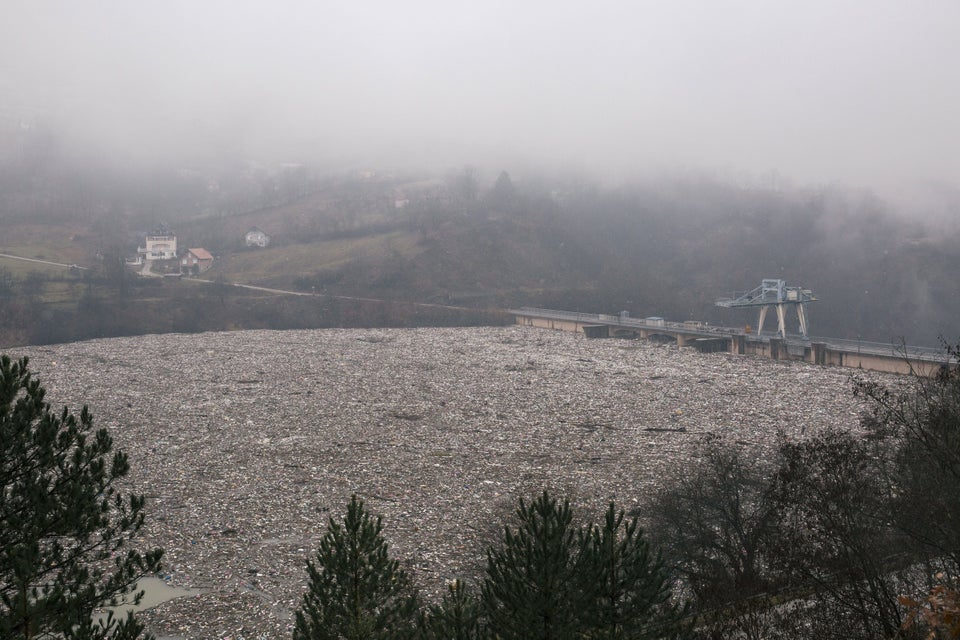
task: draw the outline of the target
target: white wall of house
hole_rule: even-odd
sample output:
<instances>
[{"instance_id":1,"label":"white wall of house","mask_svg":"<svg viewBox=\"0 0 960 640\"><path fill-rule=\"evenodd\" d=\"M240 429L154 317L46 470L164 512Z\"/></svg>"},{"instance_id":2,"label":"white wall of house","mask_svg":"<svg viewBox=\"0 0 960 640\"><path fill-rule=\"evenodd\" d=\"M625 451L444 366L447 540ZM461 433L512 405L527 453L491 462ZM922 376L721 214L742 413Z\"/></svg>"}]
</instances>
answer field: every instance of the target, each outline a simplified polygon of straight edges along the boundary
<instances>
[{"instance_id":1,"label":"white wall of house","mask_svg":"<svg viewBox=\"0 0 960 640\"><path fill-rule=\"evenodd\" d=\"M144 252L148 259L169 259L176 258L177 254L177 241L176 236L147 236L145 244Z\"/></svg>"},{"instance_id":2,"label":"white wall of house","mask_svg":"<svg viewBox=\"0 0 960 640\"><path fill-rule=\"evenodd\" d=\"M262 231L258 230L250 230L245 237L246 246L255 246L264 247L269 244L270 237Z\"/></svg>"}]
</instances>

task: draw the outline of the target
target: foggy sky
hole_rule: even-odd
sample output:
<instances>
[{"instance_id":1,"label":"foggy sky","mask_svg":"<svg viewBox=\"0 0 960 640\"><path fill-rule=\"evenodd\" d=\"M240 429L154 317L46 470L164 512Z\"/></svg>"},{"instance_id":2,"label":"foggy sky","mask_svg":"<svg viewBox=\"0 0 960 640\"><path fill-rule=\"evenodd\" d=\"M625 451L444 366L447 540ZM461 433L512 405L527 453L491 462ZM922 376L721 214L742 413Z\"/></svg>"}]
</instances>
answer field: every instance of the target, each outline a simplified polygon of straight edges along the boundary
<instances>
[{"instance_id":1,"label":"foggy sky","mask_svg":"<svg viewBox=\"0 0 960 640\"><path fill-rule=\"evenodd\" d=\"M957 186L960 178L960 1L845 1L499 1L413 0L393 1L139 0L87 1L5 0L0 18L0 112L23 114L67 130L77 144L121 157L195 162L229 157L376 166L538 163L577 167L618 178L649 170L700 168L735 175L776 175L801 183L842 183L888 194L922 181Z\"/></svg>"}]
</instances>

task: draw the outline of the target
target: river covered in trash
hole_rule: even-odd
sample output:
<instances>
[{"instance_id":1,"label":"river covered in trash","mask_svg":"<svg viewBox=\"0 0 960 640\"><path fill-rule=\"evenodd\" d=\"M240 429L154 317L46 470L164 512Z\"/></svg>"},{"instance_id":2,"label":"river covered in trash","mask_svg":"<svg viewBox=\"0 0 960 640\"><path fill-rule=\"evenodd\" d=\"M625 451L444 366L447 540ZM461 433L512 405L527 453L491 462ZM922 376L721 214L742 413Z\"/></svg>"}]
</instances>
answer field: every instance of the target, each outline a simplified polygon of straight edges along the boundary
<instances>
[{"instance_id":1,"label":"river covered in trash","mask_svg":"<svg viewBox=\"0 0 960 640\"><path fill-rule=\"evenodd\" d=\"M353 492L365 499L369 511L383 516L385 539L429 600L456 577L475 578L483 568L484 551L510 516L518 498L547 489L566 495L585 518L601 512L609 500L642 517L651 498L677 474L695 466L704 447L725 438L762 451L775 447L779 438L799 439L828 428L856 429L862 408L852 393L850 370L692 350L638 341L586 339L583 335L520 327L255 331L118 338L12 350L10 356L28 355L53 407L89 405L97 427L106 427L131 460L130 488L147 496L147 522L140 545L164 547L164 586L195 590L141 613L154 635L175 638L287 638L306 583L305 564L325 531L328 517L340 517ZM869 379L895 381L893 377L863 372Z\"/></svg>"}]
</instances>

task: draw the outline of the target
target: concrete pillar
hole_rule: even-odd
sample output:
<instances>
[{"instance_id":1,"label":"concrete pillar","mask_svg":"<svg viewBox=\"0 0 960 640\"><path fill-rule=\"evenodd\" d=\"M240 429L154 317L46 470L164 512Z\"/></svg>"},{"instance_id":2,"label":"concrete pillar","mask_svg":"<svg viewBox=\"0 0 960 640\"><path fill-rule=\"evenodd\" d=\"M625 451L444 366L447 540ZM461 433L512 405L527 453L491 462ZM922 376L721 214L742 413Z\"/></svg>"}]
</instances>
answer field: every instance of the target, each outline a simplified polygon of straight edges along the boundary
<instances>
[{"instance_id":1,"label":"concrete pillar","mask_svg":"<svg viewBox=\"0 0 960 640\"><path fill-rule=\"evenodd\" d=\"M745 352L745 344L746 340L745 336L739 335L735 335L730 337L730 353L736 355L743 355Z\"/></svg>"},{"instance_id":2,"label":"concrete pillar","mask_svg":"<svg viewBox=\"0 0 960 640\"><path fill-rule=\"evenodd\" d=\"M770 358L773 360L781 360L782 355L786 355L786 351L784 341L779 339L771 338L769 342L770 352Z\"/></svg>"},{"instance_id":3,"label":"concrete pillar","mask_svg":"<svg viewBox=\"0 0 960 640\"><path fill-rule=\"evenodd\" d=\"M810 357L809 361L814 364L821 365L825 365L827 362L827 345L824 343L812 343L810 346Z\"/></svg>"}]
</instances>

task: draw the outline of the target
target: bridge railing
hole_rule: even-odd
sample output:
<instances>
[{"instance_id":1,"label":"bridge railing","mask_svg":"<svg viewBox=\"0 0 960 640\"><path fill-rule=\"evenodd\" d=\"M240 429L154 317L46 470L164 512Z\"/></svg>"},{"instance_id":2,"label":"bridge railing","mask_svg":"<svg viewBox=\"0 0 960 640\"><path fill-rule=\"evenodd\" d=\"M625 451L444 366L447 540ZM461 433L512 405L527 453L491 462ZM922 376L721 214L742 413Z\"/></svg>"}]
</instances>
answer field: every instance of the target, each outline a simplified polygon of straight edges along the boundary
<instances>
[{"instance_id":1,"label":"bridge railing","mask_svg":"<svg viewBox=\"0 0 960 640\"><path fill-rule=\"evenodd\" d=\"M612 325L653 330L660 329L707 337L720 337L743 336L750 342L766 342L773 336L767 335L748 334L743 329L702 324L692 326L688 323L658 319L654 321L641 318L623 317L616 315L584 313L529 307L507 310L515 315L527 315L552 319ZM857 352L864 355L897 356L910 360L930 362L946 362L947 358L941 349L929 347L917 347L894 342L888 343L821 337L786 336L787 345L797 346L802 345L807 346L813 343L823 343L830 347L850 353Z\"/></svg>"},{"instance_id":2,"label":"bridge railing","mask_svg":"<svg viewBox=\"0 0 960 640\"><path fill-rule=\"evenodd\" d=\"M818 337L811 337L811 342L822 342L831 347L850 352L858 352L869 355L901 356L911 360L918 359L932 361L946 361L944 350L938 348L913 346L895 342L886 343L858 340Z\"/></svg>"},{"instance_id":3,"label":"bridge railing","mask_svg":"<svg viewBox=\"0 0 960 640\"><path fill-rule=\"evenodd\" d=\"M692 326L688 323L658 319L654 321L642 318L622 317L618 315L606 314L593 314L528 307L523 307L519 309L511 309L507 311L516 315L527 315L551 319L594 323L655 330L661 329L705 336L721 335L725 336L742 334L743 330L739 329L706 325L701 324Z\"/></svg>"},{"instance_id":4,"label":"bridge railing","mask_svg":"<svg viewBox=\"0 0 960 640\"><path fill-rule=\"evenodd\" d=\"M573 320L589 322L601 322L601 315L576 312L570 312L539 308L527 307L523 307L517 310L509 309L506 311L515 315L533 315L540 317L563 320Z\"/></svg>"}]
</instances>

